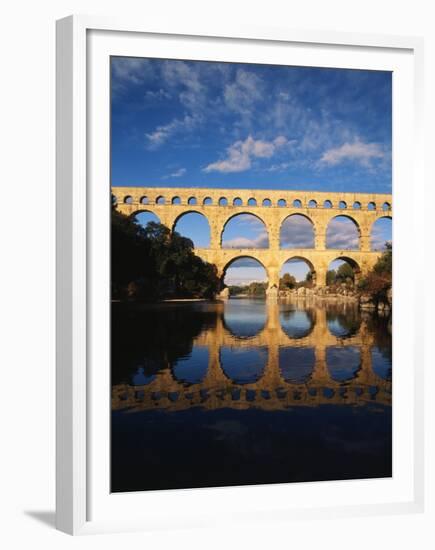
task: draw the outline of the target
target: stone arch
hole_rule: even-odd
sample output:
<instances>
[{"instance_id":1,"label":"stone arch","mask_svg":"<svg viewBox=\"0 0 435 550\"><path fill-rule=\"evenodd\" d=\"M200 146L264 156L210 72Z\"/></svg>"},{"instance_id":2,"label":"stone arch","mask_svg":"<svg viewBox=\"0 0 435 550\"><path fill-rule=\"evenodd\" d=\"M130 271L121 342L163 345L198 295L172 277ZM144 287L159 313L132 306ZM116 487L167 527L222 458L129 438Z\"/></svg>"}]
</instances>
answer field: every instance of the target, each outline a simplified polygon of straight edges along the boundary
<instances>
[{"instance_id":1,"label":"stone arch","mask_svg":"<svg viewBox=\"0 0 435 550\"><path fill-rule=\"evenodd\" d=\"M145 205L149 204L149 202L150 202L148 197L146 196L142 196L139 201L140 204Z\"/></svg>"},{"instance_id":2,"label":"stone arch","mask_svg":"<svg viewBox=\"0 0 435 550\"><path fill-rule=\"evenodd\" d=\"M264 200L263 198L262 205L264 207L270 207L272 206L272 202L271 199L267 198L265 198Z\"/></svg>"},{"instance_id":3,"label":"stone arch","mask_svg":"<svg viewBox=\"0 0 435 550\"><path fill-rule=\"evenodd\" d=\"M160 217L154 212L152 210L146 209L142 209L144 210L137 210L130 215L130 218L134 219L137 223L143 227L146 227L147 223L149 223L149 221L153 221L155 220L150 220L145 223L145 219L142 223L141 220L137 218L142 214L147 214L151 216L152 218L156 218L157 222L157 223L161 223Z\"/></svg>"},{"instance_id":4,"label":"stone arch","mask_svg":"<svg viewBox=\"0 0 435 550\"><path fill-rule=\"evenodd\" d=\"M256 346L252 348L245 348L237 349L227 346L221 346L219 354L219 361L224 375L230 380L236 384L241 385L257 382L264 374L267 365L268 357L268 348L264 346ZM240 369L240 364L244 365L244 369Z\"/></svg>"},{"instance_id":5,"label":"stone arch","mask_svg":"<svg viewBox=\"0 0 435 550\"><path fill-rule=\"evenodd\" d=\"M303 262L308 265L310 276L311 274L311 280L314 287L317 283L317 275L315 267L311 260L301 255L290 255L282 264L280 270L280 277L282 273L285 265L290 263L293 261L298 261Z\"/></svg>"},{"instance_id":6,"label":"stone arch","mask_svg":"<svg viewBox=\"0 0 435 550\"><path fill-rule=\"evenodd\" d=\"M173 223L172 227L172 231L177 231L176 225L183 219L192 214L199 216L205 221L207 225L207 229L205 232L203 227L200 231L196 230L194 233L200 235L201 244L198 245L195 241L199 241L197 238L189 235L186 235L184 231L179 234L186 237L190 239L194 244L195 248L209 248L211 240L211 231L210 224L209 220L206 215L199 211L194 209L189 209L176 217ZM204 242L201 241L204 240Z\"/></svg>"},{"instance_id":7,"label":"stone arch","mask_svg":"<svg viewBox=\"0 0 435 550\"><path fill-rule=\"evenodd\" d=\"M227 206L228 204L228 199L225 197L223 196L219 198L218 203L219 206Z\"/></svg>"},{"instance_id":8,"label":"stone arch","mask_svg":"<svg viewBox=\"0 0 435 550\"><path fill-rule=\"evenodd\" d=\"M205 197L203 201L203 205L208 206L213 204L213 201L211 197Z\"/></svg>"},{"instance_id":9,"label":"stone arch","mask_svg":"<svg viewBox=\"0 0 435 550\"><path fill-rule=\"evenodd\" d=\"M357 201L356 200L353 204L352 208L357 210L361 209L361 202Z\"/></svg>"},{"instance_id":10,"label":"stone arch","mask_svg":"<svg viewBox=\"0 0 435 550\"><path fill-rule=\"evenodd\" d=\"M388 202L384 202L382 205L382 210L385 211L390 211L391 209L391 204Z\"/></svg>"},{"instance_id":11,"label":"stone arch","mask_svg":"<svg viewBox=\"0 0 435 550\"><path fill-rule=\"evenodd\" d=\"M126 195L123 199L123 203L126 204L133 204L133 197L130 195Z\"/></svg>"},{"instance_id":12,"label":"stone arch","mask_svg":"<svg viewBox=\"0 0 435 550\"><path fill-rule=\"evenodd\" d=\"M223 248L267 248L270 243L270 238L268 229L266 223L262 217L256 213L253 213L249 211L245 211L243 212L237 212L229 216L225 221L223 225L219 238L219 245ZM229 223L233 220L238 217L242 217L245 216L249 216L254 218L259 221L262 225L267 238L267 246L236 246L238 245L230 246L224 246L224 234L227 227ZM241 236L240 239L247 238L242 236Z\"/></svg>"},{"instance_id":13,"label":"stone arch","mask_svg":"<svg viewBox=\"0 0 435 550\"><path fill-rule=\"evenodd\" d=\"M229 300L226 304L225 310L222 314L222 323L226 331L234 337L238 339L250 339L260 334L265 328L267 321L267 309L264 301L254 300L244 304L244 307L241 309L237 300Z\"/></svg>"},{"instance_id":14,"label":"stone arch","mask_svg":"<svg viewBox=\"0 0 435 550\"><path fill-rule=\"evenodd\" d=\"M344 200L340 200L342 201L339 201L339 209L347 209L347 204Z\"/></svg>"},{"instance_id":15,"label":"stone arch","mask_svg":"<svg viewBox=\"0 0 435 550\"><path fill-rule=\"evenodd\" d=\"M308 202L308 208L317 208L318 205L316 200L312 199Z\"/></svg>"},{"instance_id":16,"label":"stone arch","mask_svg":"<svg viewBox=\"0 0 435 550\"><path fill-rule=\"evenodd\" d=\"M296 208L301 208L302 206L302 201L299 199L295 199L293 202L293 207Z\"/></svg>"},{"instance_id":17,"label":"stone arch","mask_svg":"<svg viewBox=\"0 0 435 550\"><path fill-rule=\"evenodd\" d=\"M340 255L335 258L329 262L328 269L329 272L331 269L332 264L337 261L342 261L347 263L352 268L354 275L354 283L357 284L361 277L361 268L358 262L350 255Z\"/></svg>"},{"instance_id":18,"label":"stone arch","mask_svg":"<svg viewBox=\"0 0 435 550\"><path fill-rule=\"evenodd\" d=\"M171 203L173 205L177 205L181 204L181 198L178 196L174 196L173 198L172 196Z\"/></svg>"},{"instance_id":19,"label":"stone arch","mask_svg":"<svg viewBox=\"0 0 435 550\"><path fill-rule=\"evenodd\" d=\"M361 319L357 305L353 307L347 307L347 303L343 304L331 304L329 308L326 311L326 322L329 333L340 341L345 340L354 336L359 332L361 325Z\"/></svg>"},{"instance_id":20,"label":"stone arch","mask_svg":"<svg viewBox=\"0 0 435 550\"><path fill-rule=\"evenodd\" d=\"M323 207L327 209L329 209L333 207L333 204L331 200L325 200L323 204Z\"/></svg>"},{"instance_id":21,"label":"stone arch","mask_svg":"<svg viewBox=\"0 0 435 550\"><path fill-rule=\"evenodd\" d=\"M280 326L283 333L291 340L299 340L308 337L313 332L316 321L316 318L314 310L309 308L303 309L295 308L293 304L285 304L280 311Z\"/></svg>"},{"instance_id":22,"label":"stone arch","mask_svg":"<svg viewBox=\"0 0 435 550\"><path fill-rule=\"evenodd\" d=\"M192 196L188 198L187 204L190 205L197 205L197 198L194 196Z\"/></svg>"},{"instance_id":23,"label":"stone arch","mask_svg":"<svg viewBox=\"0 0 435 550\"><path fill-rule=\"evenodd\" d=\"M281 224L279 234L279 240L280 248L315 248L315 227L312 219L308 215L301 213L293 213L284 218ZM288 245L284 246L285 237L284 233L286 228L285 226L286 222L295 226L290 228L290 232L294 234L290 237L295 240L290 241ZM305 220L309 222L310 226L306 225L306 229L302 229L308 233L305 235L300 233L296 235L297 226L298 222L302 228L303 222L299 223L299 220Z\"/></svg>"},{"instance_id":24,"label":"stone arch","mask_svg":"<svg viewBox=\"0 0 435 550\"><path fill-rule=\"evenodd\" d=\"M307 383L313 376L315 365L315 348L302 346L298 347L288 346L281 346L279 350L279 367L281 376L286 383L298 385Z\"/></svg>"},{"instance_id":25,"label":"stone arch","mask_svg":"<svg viewBox=\"0 0 435 550\"><path fill-rule=\"evenodd\" d=\"M372 201L370 202L369 202L367 207L368 209L368 210L372 211L376 210L376 203Z\"/></svg>"},{"instance_id":26,"label":"stone arch","mask_svg":"<svg viewBox=\"0 0 435 550\"><path fill-rule=\"evenodd\" d=\"M340 347L342 346L330 346L326 348L326 365L331 378L337 382L344 382L349 381L357 377L358 372L361 368L361 349L356 346Z\"/></svg>"},{"instance_id":27,"label":"stone arch","mask_svg":"<svg viewBox=\"0 0 435 550\"><path fill-rule=\"evenodd\" d=\"M267 282L269 279L269 273L267 268L262 261L255 257L255 255L246 254L238 255L236 254L234 257L227 261L225 265L223 266L221 274L221 278L222 286L224 286L224 280L228 270L232 264L239 260L253 260L263 268L266 274Z\"/></svg>"},{"instance_id":28,"label":"stone arch","mask_svg":"<svg viewBox=\"0 0 435 550\"><path fill-rule=\"evenodd\" d=\"M161 205L167 204L164 196L160 195L156 198L155 202L156 204Z\"/></svg>"},{"instance_id":29,"label":"stone arch","mask_svg":"<svg viewBox=\"0 0 435 550\"><path fill-rule=\"evenodd\" d=\"M248 199L247 204L249 206L255 206L253 207L257 206L257 200L254 198L252 197Z\"/></svg>"},{"instance_id":30,"label":"stone arch","mask_svg":"<svg viewBox=\"0 0 435 550\"><path fill-rule=\"evenodd\" d=\"M385 250L385 242L392 242L392 217L387 214L386 215L382 215L376 218L373 222L370 229L370 251L378 251ZM385 221L380 220L389 220L387 227Z\"/></svg>"},{"instance_id":31,"label":"stone arch","mask_svg":"<svg viewBox=\"0 0 435 550\"><path fill-rule=\"evenodd\" d=\"M277 202L277 206L280 207L285 207L287 206L287 202L286 200L281 198Z\"/></svg>"},{"instance_id":32,"label":"stone arch","mask_svg":"<svg viewBox=\"0 0 435 550\"><path fill-rule=\"evenodd\" d=\"M173 377L177 381L187 386L197 384L202 382L207 374L209 361L209 350L207 346L193 346L189 356L179 358L171 367Z\"/></svg>"},{"instance_id":33,"label":"stone arch","mask_svg":"<svg viewBox=\"0 0 435 550\"><path fill-rule=\"evenodd\" d=\"M234 207L235 206L242 206L243 204L243 202L241 198L239 197L235 197L237 198L234 198L232 203Z\"/></svg>"},{"instance_id":34,"label":"stone arch","mask_svg":"<svg viewBox=\"0 0 435 550\"><path fill-rule=\"evenodd\" d=\"M335 249L358 250L360 249L360 245L361 229L356 219L352 216L348 214L338 214L329 219L327 224L325 236L326 236L325 244L327 249ZM346 219L353 223L356 232L354 237L349 237L348 242L346 242L346 235L340 236L339 233L339 225L341 221L337 224L334 220L337 221L341 218ZM356 246L352 246L355 242Z\"/></svg>"}]
</instances>

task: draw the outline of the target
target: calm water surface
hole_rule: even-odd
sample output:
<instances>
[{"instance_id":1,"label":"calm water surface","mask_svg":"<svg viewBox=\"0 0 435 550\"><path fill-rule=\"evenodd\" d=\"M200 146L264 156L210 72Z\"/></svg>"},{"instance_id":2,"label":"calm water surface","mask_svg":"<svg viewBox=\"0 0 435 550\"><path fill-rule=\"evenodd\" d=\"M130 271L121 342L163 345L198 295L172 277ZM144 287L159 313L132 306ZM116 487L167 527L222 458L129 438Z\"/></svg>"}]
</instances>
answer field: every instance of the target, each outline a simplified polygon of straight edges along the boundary
<instances>
[{"instance_id":1,"label":"calm water surface","mask_svg":"<svg viewBox=\"0 0 435 550\"><path fill-rule=\"evenodd\" d=\"M305 301L273 303L260 300L232 299L225 302L177 302L154 305L112 304L112 492L162 489L363 478L390 477L392 468L391 383L391 320L374 314L361 314L353 304L316 304Z\"/></svg>"}]
</instances>

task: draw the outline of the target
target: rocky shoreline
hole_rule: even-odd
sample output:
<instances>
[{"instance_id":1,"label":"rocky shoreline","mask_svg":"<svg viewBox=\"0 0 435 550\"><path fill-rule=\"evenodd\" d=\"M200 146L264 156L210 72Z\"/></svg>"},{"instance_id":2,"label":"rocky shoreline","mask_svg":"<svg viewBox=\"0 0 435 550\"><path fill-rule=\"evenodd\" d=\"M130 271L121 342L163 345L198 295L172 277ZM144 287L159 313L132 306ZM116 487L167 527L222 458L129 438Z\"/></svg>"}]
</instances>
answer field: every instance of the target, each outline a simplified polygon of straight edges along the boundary
<instances>
[{"instance_id":1,"label":"rocky shoreline","mask_svg":"<svg viewBox=\"0 0 435 550\"><path fill-rule=\"evenodd\" d=\"M392 310L392 288L388 289L385 299L380 299L372 294L352 288L344 283L335 287L321 287L317 288L301 287L296 289L280 290L277 297L283 299L307 298L324 299L338 301L350 301L358 303L361 310L370 311L376 311L388 313Z\"/></svg>"}]
</instances>

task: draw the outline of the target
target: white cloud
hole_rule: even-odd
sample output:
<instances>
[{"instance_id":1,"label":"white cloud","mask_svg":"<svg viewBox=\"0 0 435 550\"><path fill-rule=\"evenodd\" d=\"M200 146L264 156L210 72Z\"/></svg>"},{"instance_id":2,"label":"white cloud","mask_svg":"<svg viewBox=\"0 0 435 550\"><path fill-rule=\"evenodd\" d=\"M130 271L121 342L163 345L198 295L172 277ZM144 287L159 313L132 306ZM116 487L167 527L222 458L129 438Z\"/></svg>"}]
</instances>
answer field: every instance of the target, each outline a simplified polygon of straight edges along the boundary
<instances>
[{"instance_id":1,"label":"white cloud","mask_svg":"<svg viewBox=\"0 0 435 550\"><path fill-rule=\"evenodd\" d=\"M162 69L162 77L167 85L179 92L178 96L181 103L192 112L196 112L205 99L206 94L206 90L201 82L200 71L201 66L181 61L168 61L163 62Z\"/></svg>"},{"instance_id":2,"label":"white cloud","mask_svg":"<svg viewBox=\"0 0 435 550\"><path fill-rule=\"evenodd\" d=\"M197 125L198 120L195 116L185 115L183 119L174 119L169 123L165 125L157 126L153 132L145 134L148 141L147 145L149 148L154 149L158 147L164 143L175 134L185 130L191 130Z\"/></svg>"},{"instance_id":3,"label":"white cloud","mask_svg":"<svg viewBox=\"0 0 435 550\"><path fill-rule=\"evenodd\" d=\"M285 170L290 167L291 163L287 162L282 162L284 163L274 164L265 170L268 172L281 172Z\"/></svg>"},{"instance_id":4,"label":"white cloud","mask_svg":"<svg viewBox=\"0 0 435 550\"><path fill-rule=\"evenodd\" d=\"M224 248L267 248L269 245L268 233L264 231L254 238L242 237L235 237L235 238L223 241L222 246Z\"/></svg>"},{"instance_id":5,"label":"white cloud","mask_svg":"<svg viewBox=\"0 0 435 550\"><path fill-rule=\"evenodd\" d=\"M210 164L202 170L206 172L216 171L225 173L246 171L251 168L252 158L270 158L276 153L277 149L281 148L289 142L283 135L278 136L272 141L255 140L250 134L244 141L239 140L232 144L227 150L227 158Z\"/></svg>"},{"instance_id":6,"label":"white cloud","mask_svg":"<svg viewBox=\"0 0 435 550\"><path fill-rule=\"evenodd\" d=\"M348 218L342 218L333 218L328 225L326 236L326 244L327 248L342 249L359 249L359 233L355 224Z\"/></svg>"},{"instance_id":7,"label":"white cloud","mask_svg":"<svg viewBox=\"0 0 435 550\"><path fill-rule=\"evenodd\" d=\"M147 90L145 94L145 98L148 100L158 100L169 99L171 98L171 94L165 90L161 88L160 89L155 91L151 90Z\"/></svg>"},{"instance_id":8,"label":"white cloud","mask_svg":"<svg viewBox=\"0 0 435 550\"><path fill-rule=\"evenodd\" d=\"M352 160L364 166L369 167L373 159L384 159L384 153L378 143L365 143L357 139L351 143L347 142L338 147L327 150L321 157L321 162L331 166L339 164L345 161Z\"/></svg>"},{"instance_id":9,"label":"white cloud","mask_svg":"<svg viewBox=\"0 0 435 550\"><path fill-rule=\"evenodd\" d=\"M112 74L112 92L116 95L121 93L131 85L138 85L143 83L148 80L152 79L154 75L154 71L151 62L146 59L142 59L122 57L117 57L113 59L111 66Z\"/></svg>"},{"instance_id":10,"label":"white cloud","mask_svg":"<svg viewBox=\"0 0 435 550\"><path fill-rule=\"evenodd\" d=\"M386 244L387 242L391 243L391 224L389 229L380 227L376 222L371 233L371 250L382 251L386 249Z\"/></svg>"},{"instance_id":11,"label":"white cloud","mask_svg":"<svg viewBox=\"0 0 435 550\"><path fill-rule=\"evenodd\" d=\"M296 214L289 217L284 221L281 228L280 239L281 246L284 248L314 248L314 232L312 223L308 219L301 215Z\"/></svg>"},{"instance_id":12,"label":"white cloud","mask_svg":"<svg viewBox=\"0 0 435 550\"><path fill-rule=\"evenodd\" d=\"M258 101L262 100L263 96L263 80L253 73L242 69L238 69L234 79L231 83L226 84L223 95L226 104L229 109L244 116L252 114L252 105Z\"/></svg>"},{"instance_id":13,"label":"white cloud","mask_svg":"<svg viewBox=\"0 0 435 550\"><path fill-rule=\"evenodd\" d=\"M183 176L186 172L186 168L180 168L169 175L171 176L169 177L179 177Z\"/></svg>"}]
</instances>

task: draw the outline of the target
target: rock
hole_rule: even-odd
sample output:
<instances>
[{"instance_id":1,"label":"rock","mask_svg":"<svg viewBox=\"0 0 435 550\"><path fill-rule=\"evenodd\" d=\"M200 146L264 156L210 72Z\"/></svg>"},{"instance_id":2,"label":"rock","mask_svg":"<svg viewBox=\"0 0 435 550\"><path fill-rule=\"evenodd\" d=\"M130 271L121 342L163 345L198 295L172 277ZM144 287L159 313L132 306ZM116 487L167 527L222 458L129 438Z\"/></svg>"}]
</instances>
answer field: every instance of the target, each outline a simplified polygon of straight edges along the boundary
<instances>
[{"instance_id":1,"label":"rock","mask_svg":"<svg viewBox=\"0 0 435 550\"><path fill-rule=\"evenodd\" d=\"M367 302L359 305L362 310L374 310L376 309L376 305L372 302Z\"/></svg>"},{"instance_id":2,"label":"rock","mask_svg":"<svg viewBox=\"0 0 435 550\"><path fill-rule=\"evenodd\" d=\"M362 294L360 297L360 308L364 310L371 310L376 309L376 305L373 301L371 296L366 294Z\"/></svg>"},{"instance_id":3,"label":"rock","mask_svg":"<svg viewBox=\"0 0 435 550\"><path fill-rule=\"evenodd\" d=\"M390 287L387 291L387 300L389 305L391 306L392 304L392 287Z\"/></svg>"},{"instance_id":4,"label":"rock","mask_svg":"<svg viewBox=\"0 0 435 550\"><path fill-rule=\"evenodd\" d=\"M297 292L298 296L304 296L306 293L306 289L303 287L301 287L297 289Z\"/></svg>"},{"instance_id":5,"label":"rock","mask_svg":"<svg viewBox=\"0 0 435 550\"><path fill-rule=\"evenodd\" d=\"M218 296L219 298L224 300L229 299L229 288L227 287L225 287L219 294Z\"/></svg>"}]
</instances>

